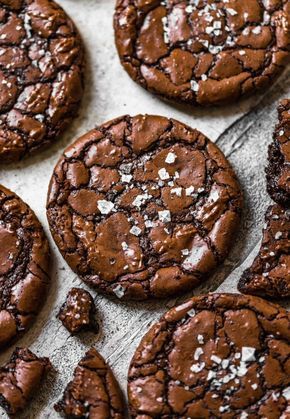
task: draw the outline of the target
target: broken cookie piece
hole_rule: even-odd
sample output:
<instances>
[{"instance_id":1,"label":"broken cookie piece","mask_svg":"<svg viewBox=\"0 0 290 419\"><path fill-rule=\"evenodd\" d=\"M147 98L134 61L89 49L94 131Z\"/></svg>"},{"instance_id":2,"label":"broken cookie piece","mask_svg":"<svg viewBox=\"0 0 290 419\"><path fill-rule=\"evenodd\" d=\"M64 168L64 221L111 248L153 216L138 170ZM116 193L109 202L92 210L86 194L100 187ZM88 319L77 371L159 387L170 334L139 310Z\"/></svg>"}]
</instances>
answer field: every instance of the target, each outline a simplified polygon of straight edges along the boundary
<instances>
[{"instance_id":1,"label":"broken cookie piece","mask_svg":"<svg viewBox=\"0 0 290 419\"><path fill-rule=\"evenodd\" d=\"M273 141L269 147L268 159L269 163L266 170L267 180L267 189L272 199L276 202L289 208L290 206L290 99L285 99L280 102L278 109L279 122L276 126L273 136Z\"/></svg>"},{"instance_id":2,"label":"broken cookie piece","mask_svg":"<svg viewBox=\"0 0 290 419\"><path fill-rule=\"evenodd\" d=\"M64 392L63 397L55 406L55 410L61 413L67 418L83 419L88 418L109 419L107 418L118 419L122 419L125 417L123 400L121 391L117 382L110 368L98 352L92 347L86 354L84 358L80 361L74 372L73 380L69 383Z\"/></svg>"},{"instance_id":3,"label":"broken cookie piece","mask_svg":"<svg viewBox=\"0 0 290 419\"><path fill-rule=\"evenodd\" d=\"M93 298L89 292L83 289L79 288L72 288L68 294L65 302L62 306L59 312L58 317L61 321L66 329L72 334L80 332L82 330L91 330L97 332L98 330L98 325L95 318L96 310Z\"/></svg>"},{"instance_id":4,"label":"broken cookie piece","mask_svg":"<svg viewBox=\"0 0 290 419\"><path fill-rule=\"evenodd\" d=\"M52 367L48 358L39 358L28 349L26 348L17 348L12 355L9 362L0 368L0 406L10 415L15 415L24 409L28 402L34 395L34 394L38 389L42 380L47 372Z\"/></svg>"},{"instance_id":5,"label":"broken cookie piece","mask_svg":"<svg viewBox=\"0 0 290 419\"><path fill-rule=\"evenodd\" d=\"M281 298L290 297L290 211L276 204L268 208L265 218L265 226L263 232L263 237L260 250L251 267L244 272L238 284L238 288L242 293L258 295L264 297L268 297Z\"/></svg>"}]
</instances>

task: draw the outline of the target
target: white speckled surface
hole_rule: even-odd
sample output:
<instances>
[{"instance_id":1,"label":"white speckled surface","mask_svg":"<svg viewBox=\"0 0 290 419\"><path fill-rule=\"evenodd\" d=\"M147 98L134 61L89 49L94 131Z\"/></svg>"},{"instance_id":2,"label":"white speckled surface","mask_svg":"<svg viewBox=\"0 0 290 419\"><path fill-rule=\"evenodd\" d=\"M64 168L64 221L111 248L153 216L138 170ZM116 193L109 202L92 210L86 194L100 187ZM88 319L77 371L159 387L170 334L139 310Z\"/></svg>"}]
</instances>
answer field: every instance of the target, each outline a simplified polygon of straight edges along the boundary
<instances>
[{"instance_id":1,"label":"white speckled surface","mask_svg":"<svg viewBox=\"0 0 290 419\"><path fill-rule=\"evenodd\" d=\"M77 137L97 124L122 114L153 113L173 117L201 130L220 146L235 167L245 193L245 210L240 232L236 237L230 257L209 282L195 293L218 289L224 291L236 291L236 282L243 268L248 265L255 254L257 245L260 239L264 212L270 201L265 189L264 169L267 151L276 117L275 107L279 98L290 96L289 68L264 96L260 96L223 108L211 110L198 110L180 106L174 106L161 101L133 83L121 67L115 50L112 25L114 0L58 0L78 25L87 50L86 92L80 114L66 134L50 148L34 157L18 164L0 168L0 182L20 195L34 210L44 225L51 243L53 252L52 283L49 297L37 321L28 333L17 344L21 346L27 345L38 354L50 357L55 370L48 378L22 418L58 418L52 406L60 396L78 361L90 345L94 345L110 363L125 390L126 376L130 358L140 339L152 321L160 316L173 302L130 303L122 304L97 295L93 290L101 323L101 330L98 336L89 333L72 338L55 317L71 286L82 284L62 259L51 240L45 214L45 206L47 187L54 166L63 148ZM7 360L14 348L10 348L0 356L1 365ZM7 417L4 412L1 417Z\"/></svg>"}]
</instances>

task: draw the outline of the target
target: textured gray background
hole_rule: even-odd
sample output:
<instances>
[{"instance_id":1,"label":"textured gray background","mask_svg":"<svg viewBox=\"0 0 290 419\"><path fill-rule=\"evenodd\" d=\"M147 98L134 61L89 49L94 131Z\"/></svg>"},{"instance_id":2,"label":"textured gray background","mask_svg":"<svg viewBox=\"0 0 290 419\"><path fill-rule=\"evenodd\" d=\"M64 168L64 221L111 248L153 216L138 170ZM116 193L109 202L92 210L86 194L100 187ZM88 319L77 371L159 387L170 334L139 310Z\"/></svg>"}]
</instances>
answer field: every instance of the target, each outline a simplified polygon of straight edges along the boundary
<instances>
[{"instance_id":1,"label":"textured gray background","mask_svg":"<svg viewBox=\"0 0 290 419\"><path fill-rule=\"evenodd\" d=\"M232 251L228 259L215 275L195 293L217 290L231 292L236 292L236 283L243 269L250 264L257 251L260 239L264 213L271 200L266 193L264 171L267 153L277 115L275 108L279 99L290 96L289 67L268 92L225 108L209 110L192 109L188 107L170 105L153 96L133 83L120 66L114 44L112 21L114 0L58 0L77 24L82 35L87 51L86 93L79 116L65 135L50 148L33 158L15 165L0 168L0 182L20 195L33 209L44 225L51 243L53 253L52 282L49 297L33 328L18 342L18 346L28 346L38 354L50 357L54 369L29 407L21 418L58 418L52 406L60 396L78 361L90 345L94 345L109 362L124 389L126 388L126 375L130 359L140 339L154 320L175 303L184 300L186 296L174 301L163 301L151 303L117 303L94 293L101 325L99 335L87 333L77 337L70 337L55 316L69 289L82 284L62 259L51 240L45 214L46 191L53 168L63 148L95 125L122 114L153 113L176 118L200 130L218 144L236 169L245 195L245 209L240 231L233 242ZM7 360L14 348L10 348L0 356L0 365ZM6 418L5 413L0 413L0 417Z\"/></svg>"}]
</instances>

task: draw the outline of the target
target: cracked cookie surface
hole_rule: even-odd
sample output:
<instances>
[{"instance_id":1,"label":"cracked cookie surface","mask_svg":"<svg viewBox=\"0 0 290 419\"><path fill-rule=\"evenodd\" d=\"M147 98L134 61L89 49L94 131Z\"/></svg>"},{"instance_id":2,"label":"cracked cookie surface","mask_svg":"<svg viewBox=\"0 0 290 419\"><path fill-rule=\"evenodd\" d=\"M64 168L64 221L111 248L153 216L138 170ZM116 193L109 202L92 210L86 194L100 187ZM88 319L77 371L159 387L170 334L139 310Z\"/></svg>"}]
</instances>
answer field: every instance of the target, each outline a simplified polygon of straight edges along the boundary
<instances>
[{"instance_id":1,"label":"cracked cookie surface","mask_svg":"<svg viewBox=\"0 0 290 419\"><path fill-rule=\"evenodd\" d=\"M268 159L269 163L266 170L267 180L267 188L268 192L274 201L289 208L290 208L290 99L285 99L280 102L278 109L279 122L275 128L273 137L274 141L269 147Z\"/></svg>"},{"instance_id":2,"label":"cracked cookie surface","mask_svg":"<svg viewBox=\"0 0 290 419\"><path fill-rule=\"evenodd\" d=\"M15 161L43 146L53 141L65 128L76 113L83 93L83 49L80 37L73 23L66 14L63 9L51 0L6 0L1 2L0 9L0 145L0 162Z\"/></svg>"},{"instance_id":3,"label":"cracked cookie surface","mask_svg":"<svg viewBox=\"0 0 290 419\"><path fill-rule=\"evenodd\" d=\"M244 293L258 295L265 297L283 298L290 297L290 211L278 205L275 205L268 208L265 218L265 226L263 232L263 237L261 247L258 254L253 262L252 266L243 273L238 285L239 290Z\"/></svg>"},{"instance_id":4,"label":"cracked cookie surface","mask_svg":"<svg viewBox=\"0 0 290 419\"><path fill-rule=\"evenodd\" d=\"M115 419L121 419L125 418L122 394L118 384L110 368L98 352L92 347L80 362L74 372L74 377L65 390L63 397L55 406L55 410L61 413L68 418L77 418L81 419L90 418L106 419L110 418Z\"/></svg>"},{"instance_id":5,"label":"cracked cookie surface","mask_svg":"<svg viewBox=\"0 0 290 419\"><path fill-rule=\"evenodd\" d=\"M49 261L50 257L49 246L42 227L32 210L14 193L0 185L0 348L4 347L23 334L30 325L42 307L50 280L49 275Z\"/></svg>"},{"instance_id":6,"label":"cracked cookie surface","mask_svg":"<svg viewBox=\"0 0 290 419\"><path fill-rule=\"evenodd\" d=\"M134 117L124 116L109 122L89 132L67 148L56 166L50 183L47 205L47 214L52 234L63 256L74 271L86 282L104 293L115 294L118 298L139 299L166 297L196 287L226 257L232 236L239 223L242 202L241 193L236 177L230 165L220 150L201 133L175 120L158 116L138 115Z\"/></svg>"},{"instance_id":7,"label":"cracked cookie surface","mask_svg":"<svg viewBox=\"0 0 290 419\"><path fill-rule=\"evenodd\" d=\"M48 358L39 358L29 350L26 348L16 348L7 364L0 368L0 406L6 410L8 414L14 416L25 408L30 399L34 396L35 392L39 389L40 384L45 375L51 367L50 362Z\"/></svg>"},{"instance_id":8,"label":"cracked cookie surface","mask_svg":"<svg viewBox=\"0 0 290 419\"><path fill-rule=\"evenodd\" d=\"M288 62L290 54L290 5L288 0L272 0L265 2L258 0L247 0L243 1L231 0L224 1L218 0L117 0L114 21L116 44L122 65L131 77L143 87L168 99L192 104L213 105L234 101L257 90L265 88L282 70Z\"/></svg>"},{"instance_id":9,"label":"cracked cookie surface","mask_svg":"<svg viewBox=\"0 0 290 419\"><path fill-rule=\"evenodd\" d=\"M128 376L128 395L132 417L140 419L164 418L217 418L230 419L287 418L290 411L290 366L289 362L290 350L290 317L287 311L278 306L256 297L233 294L210 294L205 296L196 297L168 312L144 336L132 359Z\"/></svg>"},{"instance_id":10,"label":"cracked cookie surface","mask_svg":"<svg viewBox=\"0 0 290 419\"><path fill-rule=\"evenodd\" d=\"M90 330L96 332L98 331L98 325L95 317L96 311L94 301L90 293L83 289L79 288L72 288L69 292L66 298L65 302L60 309L58 316L57 316L67 330L72 334L77 333L83 330Z\"/></svg>"}]
</instances>

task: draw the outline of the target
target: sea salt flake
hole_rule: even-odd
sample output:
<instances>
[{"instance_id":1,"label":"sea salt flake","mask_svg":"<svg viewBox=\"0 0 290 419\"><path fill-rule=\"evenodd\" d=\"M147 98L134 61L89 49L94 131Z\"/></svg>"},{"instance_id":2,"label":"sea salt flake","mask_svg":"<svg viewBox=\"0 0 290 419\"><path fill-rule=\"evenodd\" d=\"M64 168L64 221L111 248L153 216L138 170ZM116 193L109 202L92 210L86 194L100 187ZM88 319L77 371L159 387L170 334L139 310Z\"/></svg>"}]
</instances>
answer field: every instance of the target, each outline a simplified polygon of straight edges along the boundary
<instances>
[{"instance_id":1,"label":"sea salt flake","mask_svg":"<svg viewBox=\"0 0 290 419\"><path fill-rule=\"evenodd\" d=\"M219 411L222 413L226 411L228 411L229 407L228 405L224 406L220 406L219 408Z\"/></svg>"},{"instance_id":2,"label":"sea salt flake","mask_svg":"<svg viewBox=\"0 0 290 419\"><path fill-rule=\"evenodd\" d=\"M118 285L114 288L113 289L114 294L119 298L122 298L125 294L125 288L120 285Z\"/></svg>"},{"instance_id":3,"label":"sea salt flake","mask_svg":"<svg viewBox=\"0 0 290 419\"><path fill-rule=\"evenodd\" d=\"M252 28L252 33L257 35L261 33L262 31L261 27L259 26L255 27L253 30Z\"/></svg>"},{"instance_id":4,"label":"sea salt flake","mask_svg":"<svg viewBox=\"0 0 290 419\"><path fill-rule=\"evenodd\" d=\"M174 179L178 179L180 176L178 172L176 171L175 170Z\"/></svg>"},{"instance_id":5,"label":"sea salt flake","mask_svg":"<svg viewBox=\"0 0 290 419\"><path fill-rule=\"evenodd\" d=\"M210 358L212 361L218 364L220 364L222 362L221 358L215 355L212 355Z\"/></svg>"},{"instance_id":6,"label":"sea salt flake","mask_svg":"<svg viewBox=\"0 0 290 419\"><path fill-rule=\"evenodd\" d=\"M171 194L175 194L177 196L181 197L182 193L182 188L180 187L175 188L171 189Z\"/></svg>"},{"instance_id":7,"label":"sea salt flake","mask_svg":"<svg viewBox=\"0 0 290 419\"><path fill-rule=\"evenodd\" d=\"M139 195L138 194L134 200L133 199L132 205L139 207L146 202L146 200L150 198L152 196L146 193L145 194Z\"/></svg>"},{"instance_id":8,"label":"sea salt flake","mask_svg":"<svg viewBox=\"0 0 290 419\"><path fill-rule=\"evenodd\" d=\"M137 226L133 226L130 230L130 233L136 236L139 236L140 235L142 230L138 227Z\"/></svg>"},{"instance_id":9,"label":"sea salt flake","mask_svg":"<svg viewBox=\"0 0 290 419\"><path fill-rule=\"evenodd\" d=\"M112 202L105 200L99 200L97 204L98 208L102 215L103 214L109 214L112 210L114 208L114 204Z\"/></svg>"},{"instance_id":10,"label":"sea salt flake","mask_svg":"<svg viewBox=\"0 0 290 419\"><path fill-rule=\"evenodd\" d=\"M204 344L204 339L203 335L199 334L198 333L197 339L199 344Z\"/></svg>"},{"instance_id":11,"label":"sea salt flake","mask_svg":"<svg viewBox=\"0 0 290 419\"><path fill-rule=\"evenodd\" d=\"M282 232L278 231L275 235L275 240L279 240L282 236L283 235Z\"/></svg>"},{"instance_id":12,"label":"sea salt flake","mask_svg":"<svg viewBox=\"0 0 290 419\"><path fill-rule=\"evenodd\" d=\"M126 16L122 16L119 20L119 25L122 26L126 26L128 22L127 23L127 18Z\"/></svg>"},{"instance_id":13,"label":"sea salt flake","mask_svg":"<svg viewBox=\"0 0 290 419\"><path fill-rule=\"evenodd\" d=\"M168 172L167 172L165 168L161 168L158 172L158 174L161 180L166 180L170 178L170 176Z\"/></svg>"},{"instance_id":14,"label":"sea salt flake","mask_svg":"<svg viewBox=\"0 0 290 419\"><path fill-rule=\"evenodd\" d=\"M204 369L205 365L205 363L204 362L200 362L202 363L193 364L190 368L191 371L195 373L198 373Z\"/></svg>"},{"instance_id":15,"label":"sea salt flake","mask_svg":"<svg viewBox=\"0 0 290 419\"><path fill-rule=\"evenodd\" d=\"M193 308L191 309L186 313L191 317L194 317L196 313L196 312Z\"/></svg>"},{"instance_id":16,"label":"sea salt flake","mask_svg":"<svg viewBox=\"0 0 290 419\"><path fill-rule=\"evenodd\" d=\"M259 386L255 383L250 386L254 389L252 390L256 390L258 387Z\"/></svg>"},{"instance_id":17,"label":"sea salt flake","mask_svg":"<svg viewBox=\"0 0 290 419\"><path fill-rule=\"evenodd\" d=\"M121 245L123 250L127 250L129 247L127 243L126 242L122 242Z\"/></svg>"},{"instance_id":18,"label":"sea salt flake","mask_svg":"<svg viewBox=\"0 0 290 419\"><path fill-rule=\"evenodd\" d=\"M211 370L208 372L207 381L209 381L216 377L216 372L215 372Z\"/></svg>"},{"instance_id":19,"label":"sea salt flake","mask_svg":"<svg viewBox=\"0 0 290 419\"><path fill-rule=\"evenodd\" d=\"M210 53L214 54L215 55L222 51L223 47L221 46L216 46L210 45L208 49Z\"/></svg>"},{"instance_id":20,"label":"sea salt flake","mask_svg":"<svg viewBox=\"0 0 290 419\"><path fill-rule=\"evenodd\" d=\"M210 26L206 27L205 31L207 34L211 34L212 33L214 29L213 26Z\"/></svg>"},{"instance_id":21,"label":"sea salt flake","mask_svg":"<svg viewBox=\"0 0 290 419\"><path fill-rule=\"evenodd\" d=\"M36 116L35 114L35 120L36 118L39 122L43 122L45 118L46 117L42 114L37 114ZM9 84L8 87L10 87Z\"/></svg>"},{"instance_id":22,"label":"sea salt flake","mask_svg":"<svg viewBox=\"0 0 290 419\"><path fill-rule=\"evenodd\" d=\"M171 152L169 152L165 160L166 163L170 164L174 163L177 157L176 154L175 154Z\"/></svg>"},{"instance_id":23,"label":"sea salt flake","mask_svg":"<svg viewBox=\"0 0 290 419\"><path fill-rule=\"evenodd\" d=\"M171 221L171 214L169 210L165 210L161 211L158 211L158 214L159 220L166 223Z\"/></svg>"},{"instance_id":24,"label":"sea salt flake","mask_svg":"<svg viewBox=\"0 0 290 419\"><path fill-rule=\"evenodd\" d=\"M129 183L131 180L133 176L131 175L126 174L122 174L121 177L121 182L125 183Z\"/></svg>"},{"instance_id":25,"label":"sea salt flake","mask_svg":"<svg viewBox=\"0 0 290 419\"><path fill-rule=\"evenodd\" d=\"M231 8L228 8L226 9L231 16L234 16L238 14L239 13L235 10Z\"/></svg>"},{"instance_id":26,"label":"sea salt flake","mask_svg":"<svg viewBox=\"0 0 290 419\"><path fill-rule=\"evenodd\" d=\"M221 365L222 363L222 368L225 369L229 366L229 360L227 359L223 359Z\"/></svg>"},{"instance_id":27,"label":"sea salt flake","mask_svg":"<svg viewBox=\"0 0 290 419\"><path fill-rule=\"evenodd\" d=\"M213 28L216 29L221 29L222 25L223 24L219 21L214 21L213 24Z\"/></svg>"},{"instance_id":28,"label":"sea salt flake","mask_svg":"<svg viewBox=\"0 0 290 419\"><path fill-rule=\"evenodd\" d=\"M191 186L187 188L186 187L185 193L186 191L186 196L188 196L192 195L192 194L195 190L196 189L192 186Z\"/></svg>"},{"instance_id":29,"label":"sea salt flake","mask_svg":"<svg viewBox=\"0 0 290 419\"><path fill-rule=\"evenodd\" d=\"M150 220L146 220L145 223L146 228L152 228L154 225L154 223Z\"/></svg>"},{"instance_id":30,"label":"sea salt flake","mask_svg":"<svg viewBox=\"0 0 290 419\"><path fill-rule=\"evenodd\" d=\"M196 348L194 355L194 360L196 360L196 362L199 358L204 352L202 348L198 347L199 348Z\"/></svg>"},{"instance_id":31,"label":"sea salt flake","mask_svg":"<svg viewBox=\"0 0 290 419\"><path fill-rule=\"evenodd\" d=\"M191 80L190 84L191 88L194 92L198 92L199 88L199 86L198 82L194 81L196 80Z\"/></svg>"},{"instance_id":32,"label":"sea salt flake","mask_svg":"<svg viewBox=\"0 0 290 419\"><path fill-rule=\"evenodd\" d=\"M288 388L283 389L282 394L283 396L287 401L290 400L290 387L286 387Z\"/></svg>"},{"instance_id":33,"label":"sea salt flake","mask_svg":"<svg viewBox=\"0 0 290 419\"><path fill-rule=\"evenodd\" d=\"M255 353L256 349L252 347L248 347L244 346L243 348L242 346L242 355L241 359L244 363L245 362L255 361Z\"/></svg>"},{"instance_id":34,"label":"sea salt flake","mask_svg":"<svg viewBox=\"0 0 290 419\"><path fill-rule=\"evenodd\" d=\"M240 377L242 377L247 374L247 369L246 364L245 362L241 362L237 369L237 375Z\"/></svg>"}]
</instances>

